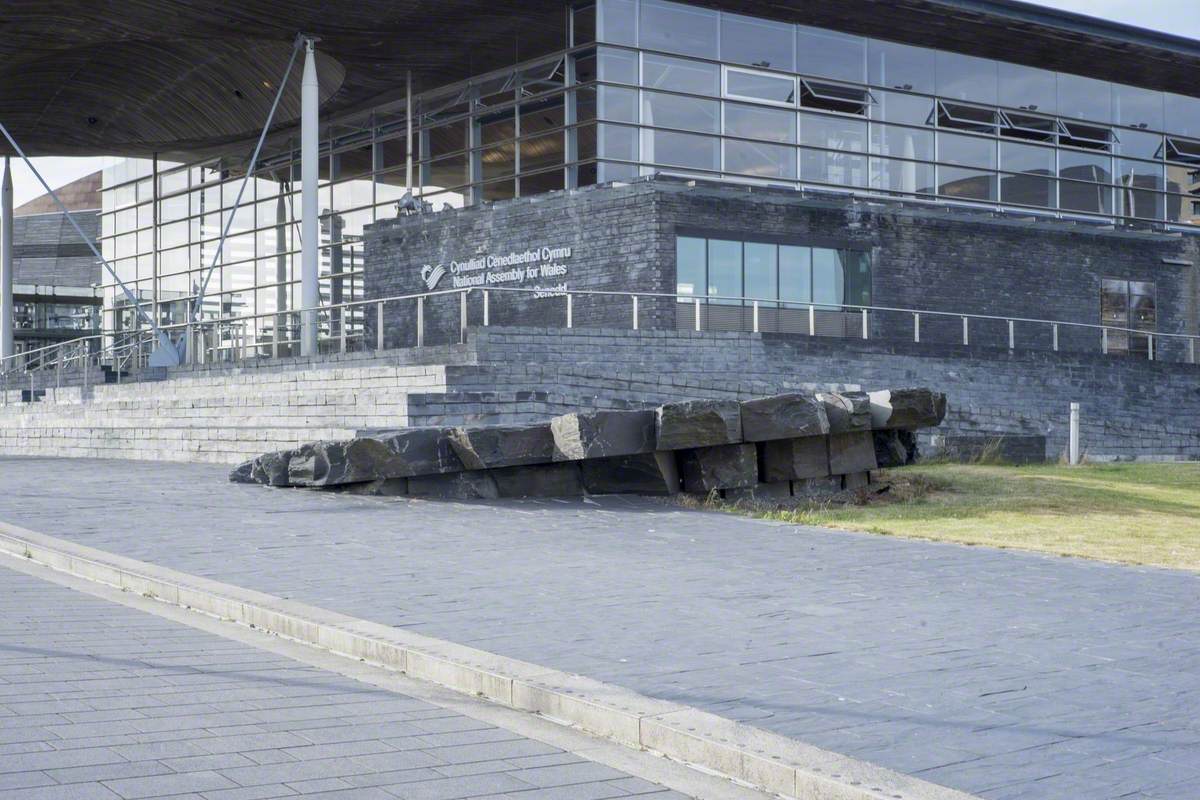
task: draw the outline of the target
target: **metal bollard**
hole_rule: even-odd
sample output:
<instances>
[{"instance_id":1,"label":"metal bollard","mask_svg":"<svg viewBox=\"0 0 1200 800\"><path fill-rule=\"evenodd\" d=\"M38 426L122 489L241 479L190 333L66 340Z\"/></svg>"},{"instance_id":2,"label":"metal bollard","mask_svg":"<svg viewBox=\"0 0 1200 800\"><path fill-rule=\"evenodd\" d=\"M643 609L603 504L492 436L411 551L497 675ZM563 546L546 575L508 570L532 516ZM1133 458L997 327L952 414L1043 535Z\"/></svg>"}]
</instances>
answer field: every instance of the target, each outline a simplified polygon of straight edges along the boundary
<instances>
[{"instance_id":1,"label":"metal bollard","mask_svg":"<svg viewBox=\"0 0 1200 800\"><path fill-rule=\"evenodd\" d=\"M566 296L566 327L569 329L573 327L573 295L569 293Z\"/></svg>"},{"instance_id":2,"label":"metal bollard","mask_svg":"<svg viewBox=\"0 0 1200 800\"><path fill-rule=\"evenodd\" d=\"M424 343L424 296L417 296L417 347L422 347Z\"/></svg>"},{"instance_id":3,"label":"metal bollard","mask_svg":"<svg viewBox=\"0 0 1200 800\"><path fill-rule=\"evenodd\" d=\"M862 323L862 340L869 340L869 324L868 309L861 309Z\"/></svg>"},{"instance_id":4,"label":"metal bollard","mask_svg":"<svg viewBox=\"0 0 1200 800\"><path fill-rule=\"evenodd\" d=\"M1069 439L1069 464L1072 466L1078 466L1080 462L1080 404L1074 401L1070 406Z\"/></svg>"},{"instance_id":5,"label":"metal bollard","mask_svg":"<svg viewBox=\"0 0 1200 800\"><path fill-rule=\"evenodd\" d=\"M962 319L962 342L964 346L969 346L969 318L965 316Z\"/></svg>"},{"instance_id":6,"label":"metal bollard","mask_svg":"<svg viewBox=\"0 0 1200 800\"><path fill-rule=\"evenodd\" d=\"M914 342L919 344L920 340L920 313L914 313Z\"/></svg>"},{"instance_id":7,"label":"metal bollard","mask_svg":"<svg viewBox=\"0 0 1200 800\"><path fill-rule=\"evenodd\" d=\"M815 310L815 306L810 304L808 308L808 331L810 336L816 336Z\"/></svg>"},{"instance_id":8,"label":"metal bollard","mask_svg":"<svg viewBox=\"0 0 1200 800\"><path fill-rule=\"evenodd\" d=\"M1009 350L1015 350L1015 324L1013 320L1008 320Z\"/></svg>"},{"instance_id":9,"label":"metal bollard","mask_svg":"<svg viewBox=\"0 0 1200 800\"><path fill-rule=\"evenodd\" d=\"M485 289L482 293L483 326L487 328L490 324L490 291Z\"/></svg>"},{"instance_id":10,"label":"metal bollard","mask_svg":"<svg viewBox=\"0 0 1200 800\"><path fill-rule=\"evenodd\" d=\"M752 332L759 333L760 331L759 302L760 301L754 300L752 306Z\"/></svg>"},{"instance_id":11,"label":"metal bollard","mask_svg":"<svg viewBox=\"0 0 1200 800\"><path fill-rule=\"evenodd\" d=\"M1052 343L1053 351L1056 352L1059 350L1059 325L1056 323L1052 325Z\"/></svg>"},{"instance_id":12,"label":"metal bollard","mask_svg":"<svg viewBox=\"0 0 1200 800\"><path fill-rule=\"evenodd\" d=\"M694 323L696 331L701 331L702 327L701 322L701 306L700 301L697 297L694 302Z\"/></svg>"},{"instance_id":13,"label":"metal bollard","mask_svg":"<svg viewBox=\"0 0 1200 800\"><path fill-rule=\"evenodd\" d=\"M468 305L467 300L468 296L468 292L463 292L460 296L460 344L465 344L467 337L468 313Z\"/></svg>"},{"instance_id":14,"label":"metal bollard","mask_svg":"<svg viewBox=\"0 0 1200 800\"><path fill-rule=\"evenodd\" d=\"M638 330L639 324L639 312L638 314L639 299L637 295L632 295L632 330Z\"/></svg>"},{"instance_id":15,"label":"metal bollard","mask_svg":"<svg viewBox=\"0 0 1200 800\"><path fill-rule=\"evenodd\" d=\"M377 304L376 310L377 340L377 350L384 351L384 305L382 301Z\"/></svg>"}]
</instances>

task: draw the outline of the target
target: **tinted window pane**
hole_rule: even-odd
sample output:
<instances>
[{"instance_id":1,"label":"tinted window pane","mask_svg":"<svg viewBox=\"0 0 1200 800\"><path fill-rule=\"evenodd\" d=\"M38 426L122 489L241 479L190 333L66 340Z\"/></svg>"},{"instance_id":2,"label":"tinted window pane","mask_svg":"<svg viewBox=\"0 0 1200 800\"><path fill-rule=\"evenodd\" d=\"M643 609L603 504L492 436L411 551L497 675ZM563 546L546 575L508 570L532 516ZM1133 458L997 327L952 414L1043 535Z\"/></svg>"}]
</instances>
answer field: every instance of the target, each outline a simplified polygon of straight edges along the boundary
<instances>
[{"instance_id":1,"label":"tinted window pane","mask_svg":"<svg viewBox=\"0 0 1200 800\"><path fill-rule=\"evenodd\" d=\"M1056 72L1021 65L999 62L999 102L1001 106L1053 114L1056 105L1057 91Z\"/></svg>"},{"instance_id":2,"label":"tinted window pane","mask_svg":"<svg viewBox=\"0 0 1200 800\"><path fill-rule=\"evenodd\" d=\"M638 82L638 56L635 52L605 48L599 48L597 56L598 66L598 76L600 80L631 84L636 86Z\"/></svg>"},{"instance_id":3,"label":"tinted window pane","mask_svg":"<svg viewBox=\"0 0 1200 800\"><path fill-rule=\"evenodd\" d=\"M931 99L893 92L874 92L877 102L872 108L871 114L873 119L891 122L918 125L926 125L930 122L933 110L933 103Z\"/></svg>"},{"instance_id":4,"label":"tinted window pane","mask_svg":"<svg viewBox=\"0 0 1200 800\"><path fill-rule=\"evenodd\" d=\"M1031 174L1009 175L1000 176L1001 200L1006 203L1051 208L1055 206L1055 181L1050 178Z\"/></svg>"},{"instance_id":5,"label":"tinted window pane","mask_svg":"<svg viewBox=\"0 0 1200 800\"><path fill-rule=\"evenodd\" d=\"M777 298L777 246L773 244L755 243L746 243L744 251L744 285L746 296L752 299L768 300Z\"/></svg>"},{"instance_id":6,"label":"tinted window pane","mask_svg":"<svg viewBox=\"0 0 1200 800\"><path fill-rule=\"evenodd\" d=\"M869 81L873 85L932 94L935 90L935 54L933 50L877 40L871 40L868 45L869 53Z\"/></svg>"},{"instance_id":7,"label":"tinted window pane","mask_svg":"<svg viewBox=\"0 0 1200 800\"><path fill-rule=\"evenodd\" d=\"M733 69L727 69L726 74L726 95L731 96L757 99L770 102L790 105L795 103L796 83L794 79Z\"/></svg>"},{"instance_id":8,"label":"tinted window pane","mask_svg":"<svg viewBox=\"0 0 1200 800\"><path fill-rule=\"evenodd\" d=\"M640 46L649 49L712 58L716 58L718 54L718 14L714 11L655 0L642 0L640 31Z\"/></svg>"},{"instance_id":9,"label":"tinted window pane","mask_svg":"<svg viewBox=\"0 0 1200 800\"><path fill-rule=\"evenodd\" d=\"M939 186L939 193L952 198L996 201L996 175L990 172L954 167L940 166L938 170Z\"/></svg>"},{"instance_id":10,"label":"tinted window pane","mask_svg":"<svg viewBox=\"0 0 1200 800\"><path fill-rule=\"evenodd\" d=\"M638 157L638 128L618 125L599 125L598 138L599 157L631 161L636 161Z\"/></svg>"},{"instance_id":11,"label":"tinted window pane","mask_svg":"<svg viewBox=\"0 0 1200 800\"><path fill-rule=\"evenodd\" d=\"M796 150L790 146L732 140L726 140L725 145L725 168L727 172L767 179L795 180L796 175Z\"/></svg>"},{"instance_id":12,"label":"tinted window pane","mask_svg":"<svg viewBox=\"0 0 1200 800\"><path fill-rule=\"evenodd\" d=\"M867 122L860 120L815 114L801 114L800 135L801 143L812 146L861 152L867 150Z\"/></svg>"},{"instance_id":13,"label":"tinted window pane","mask_svg":"<svg viewBox=\"0 0 1200 800\"><path fill-rule=\"evenodd\" d=\"M937 94L942 97L991 104L996 104L998 100L998 67L996 61L942 51L937 51L936 59Z\"/></svg>"},{"instance_id":14,"label":"tinted window pane","mask_svg":"<svg viewBox=\"0 0 1200 800\"><path fill-rule=\"evenodd\" d=\"M734 136L787 143L794 143L796 138L796 114L788 111L731 103L725 103L725 133Z\"/></svg>"},{"instance_id":15,"label":"tinted window pane","mask_svg":"<svg viewBox=\"0 0 1200 800\"><path fill-rule=\"evenodd\" d=\"M797 71L803 75L814 76L859 83L866 82L866 42L865 38L819 29L799 26L797 30Z\"/></svg>"},{"instance_id":16,"label":"tinted window pane","mask_svg":"<svg viewBox=\"0 0 1200 800\"><path fill-rule=\"evenodd\" d=\"M1126 281L1104 279L1102 283L1101 296L1101 323L1121 327L1127 327L1128 319L1128 285Z\"/></svg>"},{"instance_id":17,"label":"tinted window pane","mask_svg":"<svg viewBox=\"0 0 1200 800\"><path fill-rule=\"evenodd\" d=\"M1065 211L1073 211L1100 214L1112 214L1112 191L1111 186L1063 180L1059 184L1060 208Z\"/></svg>"},{"instance_id":18,"label":"tinted window pane","mask_svg":"<svg viewBox=\"0 0 1200 800\"><path fill-rule=\"evenodd\" d=\"M794 45L793 26L786 24L726 13L721 18L721 57L724 61L790 71L794 68Z\"/></svg>"},{"instance_id":19,"label":"tinted window pane","mask_svg":"<svg viewBox=\"0 0 1200 800\"><path fill-rule=\"evenodd\" d=\"M1113 84L1113 121L1118 124L1133 127L1142 127L1161 131L1164 127L1164 105L1162 92L1119 84Z\"/></svg>"},{"instance_id":20,"label":"tinted window pane","mask_svg":"<svg viewBox=\"0 0 1200 800\"><path fill-rule=\"evenodd\" d=\"M743 296L742 287L742 245L741 241L708 240L708 296L737 297ZM727 300L723 302L738 302Z\"/></svg>"},{"instance_id":21,"label":"tinted window pane","mask_svg":"<svg viewBox=\"0 0 1200 800\"><path fill-rule=\"evenodd\" d=\"M877 190L910 194L931 194L935 192L934 181L934 169L932 165L917 162L878 158L871 158L871 187Z\"/></svg>"},{"instance_id":22,"label":"tinted window pane","mask_svg":"<svg viewBox=\"0 0 1200 800\"><path fill-rule=\"evenodd\" d=\"M814 248L812 252L813 299L818 305L839 306L844 300L845 293L844 276L840 253L835 250Z\"/></svg>"},{"instance_id":23,"label":"tinted window pane","mask_svg":"<svg viewBox=\"0 0 1200 800\"><path fill-rule=\"evenodd\" d=\"M864 187L868 185L868 158L864 156L845 153L801 149L801 180L853 187Z\"/></svg>"},{"instance_id":24,"label":"tinted window pane","mask_svg":"<svg viewBox=\"0 0 1200 800\"><path fill-rule=\"evenodd\" d=\"M628 89L601 85L598 89L598 112L601 119L636 123L638 119L638 91L634 89Z\"/></svg>"},{"instance_id":25,"label":"tinted window pane","mask_svg":"<svg viewBox=\"0 0 1200 800\"><path fill-rule=\"evenodd\" d=\"M812 282L811 247L779 246L779 295L782 300L800 303L808 303L812 301Z\"/></svg>"},{"instance_id":26,"label":"tinted window pane","mask_svg":"<svg viewBox=\"0 0 1200 800\"><path fill-rule=\"evenodd\" d=\"M719 132L719 103L713 100L650 92L643 92L643 123L647 125L715 133Z\"/></svg>"},{"instance_id":27,"label":"tinted window pane","mask_svg":"<svg viewBox=\"0 0 1200 800\"><path fill-rule=\"evenodd\" d=\"M1163 166L1159 164L1136 161L1125 159L1116 159L1116 166L1117 182L1123 186L1138 188L1157 189L1163 189Z\"/></svg>"},{"instance_id":28,"label":"tinted window pane","mask_svg":"<svg viewBox=\"0 0 1200 800\"><path fill-rule=\"evenodd\" d=\"M1116 151L1123 155L1135 158L1157 159L1162 157L1163 137L1159 134L1125 130L1120 132L1120 140L1116 146Z\"/></svg>"},{"instance_id":29,"label":"tinted window pane","mask_svg":"<svg viewBox=\"0 0 1200 800\"><path fill-rule=\"evenodd\" d=\"M1166 97L1166 130L1171 133L1200 139L1200 98L1168 93Z\"/></svg>"},{"instance_id":30,"label":"tinted window pane","mask_svg":"<svg viewBox=\"0 0 1200 800\"><path fill-rule=\"evenodd\" d=\"M1104 123L1110 122L1112 115L1112 94L1111 85L1107 82L1061 72L1058 77L1058 112L1061 116L1070 117Z\"/></svg>"},{"instance_id":31,"label":"tinted window pane","mask_svg":"<svg viewBox=\"0 0 1200 800\"><path fill-rule=\"evenodd\" d=\"M701 238L683 237L677 237L677 294L684 295L691 295L702 294L706 283L705 271L706 255L706 240Z\"/></svg>"},{"instance_id":32,"label":"tinted window pane","mask_svg":"<svg viewBox=\"0 0 1200 800\"><path fill-rule=\"evenodd\" d=\"M598 6L599 10L598 40L615 44L636 45L636 5L635 0L599 0Z\"/></svg>"},{"instance_id":33,"label":"tinted window pane","mask_svg":"<svg viewBox=\"0 0 1200 800\"><path fill-rule=\"evenodd\" d=\"M1055 169L1055 151L1051 148L1005 142L1001 142L1001 169L1010 172L1022 172L1047 176L1053 176Z\"/></svg>"},{"instance_id":34,"label":"tinted window pane","mask_svg":"<svg viewBox=\"0 0 1200 800\"><path fill-rule=\"evenodd\" d=\"M888 125L873 125L871 129L871 153L909 159L933 160L934 147L933 145L934 135L932 131Z\"/></svg>"},{"instance_id":35,"label":"tinted window pane","mask_svg":"<svg viewBox=\"0 0 1200 800\"><path fill-rule=\"evenodd\" d=\"M1061 177L1077 180L1110 183L1112 178L1112 159L1108 156L1064 149L1059 152L1059 165Z\"/></svg>"},{"instance_id":36,"label":"tinted window pane","mask_svg":"<svg viewBox=\"0 0 1200 800\"><path fill-rule=\"evenodd\" d=\"M976 137L945 133L938 133L938 160L944 163L975 167L996 168L996 144L994 140Z\"/></svg>"},{"instance_id":37,"label":"tinted window pane","mask_svg":"<svg viewBox=\"0 0 1200 800\"><path fill-rule=\"evenodd\" d=\"M719 139L712 137L664 131L648 131L643 131L643 160L667 166L715 171L719 170Z\"/></svg>"},{"instance_id":38,"label":"tinted window pane","mask_svg":"<svg viewBox=\"0 0 1200 800\"><path fill-rule=\"evenodd\" d=\"M689 93L715 96L719 94L720 71L716 65L656 55L646 54L643 58L643 85L650 88L657 88Z\"/></svg>"},{"instance_id":39,"label":"tinted window pane","mask_svg":"<svg viewBox=\"0 0 1200 800\"><path fill-rule=\"evenodd\" d=\"M844 251L842 255L843 269L845 276L845 302L857 305L870 305L871 299L871 274L869 253L860 251Z\"/></svg>"}]
</instances>

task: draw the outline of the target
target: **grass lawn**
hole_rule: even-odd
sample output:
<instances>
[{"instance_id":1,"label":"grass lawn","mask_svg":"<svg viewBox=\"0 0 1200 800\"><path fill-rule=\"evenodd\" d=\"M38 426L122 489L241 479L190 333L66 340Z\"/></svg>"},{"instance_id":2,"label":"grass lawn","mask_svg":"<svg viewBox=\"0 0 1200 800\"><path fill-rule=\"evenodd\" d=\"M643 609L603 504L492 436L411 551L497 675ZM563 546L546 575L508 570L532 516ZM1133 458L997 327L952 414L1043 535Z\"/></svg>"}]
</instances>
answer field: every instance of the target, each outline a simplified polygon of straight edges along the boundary
<instances>
[{"instance_id":1,"label":"grass lawn","mask_svg":"<svg viewBox=\"0 0 1200 800\"><path fill-rule=\"evenodd\" d=\"M767 516L801 524L867 531L879 534L1028 550L1120 562L1200 570L1200 464L1132 464L1090 465L1074 468L1056 465L1021 467L979 465L935 464L892 470L886 474L894 483L892 491L864 504L767 512Z\"/></svg>"}]
</instances>

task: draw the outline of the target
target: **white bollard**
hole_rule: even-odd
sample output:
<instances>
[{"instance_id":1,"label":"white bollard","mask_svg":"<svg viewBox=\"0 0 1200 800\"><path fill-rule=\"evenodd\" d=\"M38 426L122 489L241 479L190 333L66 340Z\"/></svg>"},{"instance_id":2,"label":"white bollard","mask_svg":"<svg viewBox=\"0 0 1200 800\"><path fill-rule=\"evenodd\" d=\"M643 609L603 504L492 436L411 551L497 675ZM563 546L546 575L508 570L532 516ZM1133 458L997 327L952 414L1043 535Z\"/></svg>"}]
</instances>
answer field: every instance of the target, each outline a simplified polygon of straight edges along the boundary
<instances>
[{"instance_id":1,"label":"white bollard","mask_svg":"<svg viewBox=\"0 0 1200 800\"><path fill-rule=\"evenodd\" d=\"M1080 404L1074 402L1070 404L1069 455L1069 462L1071 466L1078 466L1080 463Z\"/></svg>"}]
</instances>

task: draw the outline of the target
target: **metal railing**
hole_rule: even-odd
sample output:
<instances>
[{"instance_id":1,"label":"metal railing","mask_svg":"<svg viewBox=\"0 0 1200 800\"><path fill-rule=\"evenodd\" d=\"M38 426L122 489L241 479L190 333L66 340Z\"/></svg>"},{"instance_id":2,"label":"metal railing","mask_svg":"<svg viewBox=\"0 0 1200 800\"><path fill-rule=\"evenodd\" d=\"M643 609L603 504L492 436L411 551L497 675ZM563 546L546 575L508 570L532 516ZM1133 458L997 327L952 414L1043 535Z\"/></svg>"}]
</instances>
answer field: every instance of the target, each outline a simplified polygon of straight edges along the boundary
<instances>
[{"instance_id":1,"label":"metal railing","mask_svg":"<svg viewBox=\"0 0 1200 800\"><path fill-rule=\"evenodd\" d=\"M656 328L764 332L775 330L803 335L985 347L1060 350L1065 338L1101 354L1127 350L1130 342L1143 343L1148 360L1163 360L1166 351L1184 363L1196 364L1198 335L1155 332L1100 324L883 306L785 301L773 298L715 295L702 297L669 293L491 287L452 289L159 326L186 355L186 363L199 364L299 355L301 322L311 312L317 317L319 351L329 353L429 345L432 333L439 344L465 342L471 317L471 298L476 296L474 322L485 327L494 324L497 313L493 296L525 298L500 310L503 324L528 325L529 301L561 303L563 326L643 328L648 321ZM55 371L58 386L65 372L82 368L86 387L90 370L108 368L119 381L126 370L145 367L157 341L149 329L138 329L85 336L0 359L0 375L5 389L34 387L33 375ZM408 324L389 323L388 307L411 303ZM430 308L440 301L452 305L439 308L439 320L430 325ZM584 301L603 304L598 313L588 314ZM653 319L646 320L647 309L652 307ZM539 314L539 326L547 315Z\"/></svg>"}]
</instances>

